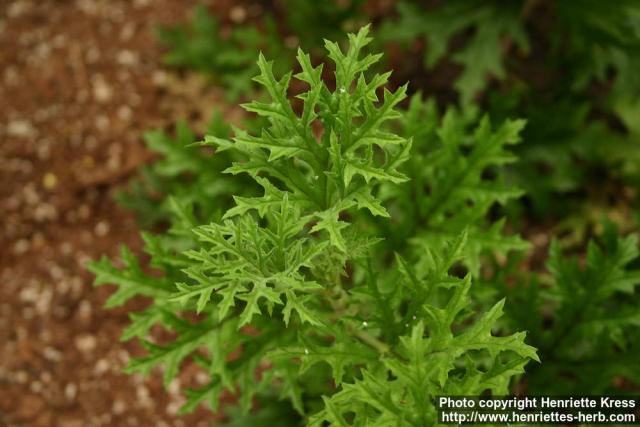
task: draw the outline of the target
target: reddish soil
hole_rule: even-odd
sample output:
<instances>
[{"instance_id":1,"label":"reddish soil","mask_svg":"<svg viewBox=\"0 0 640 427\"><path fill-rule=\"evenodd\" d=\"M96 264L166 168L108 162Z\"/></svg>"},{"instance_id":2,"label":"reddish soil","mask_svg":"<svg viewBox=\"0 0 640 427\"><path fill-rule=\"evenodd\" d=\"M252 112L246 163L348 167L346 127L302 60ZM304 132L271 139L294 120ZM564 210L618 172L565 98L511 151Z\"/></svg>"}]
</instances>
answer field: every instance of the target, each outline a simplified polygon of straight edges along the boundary
<instances>
[{"instance_id":1,"label":"reddish soil","mask_svg":"<svg viewBox=\"0 0 640 427\"><path fill-rule=\"evenodd\" d=\"M162 70L159 51L152 34L155 25L182 22L195 1L173 0L8 0L0 1L0 200L0 420L1 426L207 426L215 417L203 408L186 417L175 415L181 403L178 381L165 392L156 373L148 379L122 374L121 369L137 346L117 341L128 320L126 309L106 310L100 308L112 290L108 287L92 288L92 276L83 269L87 260L104 254L115 255L121 242L139 251L140 241L134 218L117 207L112 196L149 156L140 139L141 132L152 127L166 127L182 116L197 117L199 109L211 108L220 95L213 89L202 89L199 79L176 80L174 75ZM216 7L231 10L233 2L216 2Z\"/></svg>"}]
</instances>

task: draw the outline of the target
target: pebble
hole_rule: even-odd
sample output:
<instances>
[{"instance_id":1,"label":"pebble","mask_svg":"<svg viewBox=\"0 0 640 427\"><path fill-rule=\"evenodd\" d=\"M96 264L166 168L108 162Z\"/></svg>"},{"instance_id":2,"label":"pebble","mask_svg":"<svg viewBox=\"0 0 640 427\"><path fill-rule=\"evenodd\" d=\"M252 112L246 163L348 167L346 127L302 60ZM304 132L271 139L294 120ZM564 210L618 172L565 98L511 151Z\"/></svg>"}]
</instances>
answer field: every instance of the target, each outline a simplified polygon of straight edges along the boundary
<instances>
[{"instance_id":1,"label":"pebble","mask_svg":"<svg viewBox=\"0 0 640 427\"><path fill-rule=\"evenodd\" d=\"M32 124L28 121L24 120L15 120L10 122L7 126L6 131L9 136L24 138L30 138L36 135L36 131Z\"/></svg>"},{"instance_id":2,"label":"pebble","mask_svg":"<svg viewBox=\"0 0 640 427\"><path fill-rule=\"evenodd\" d=\"M133 113L130 107L126 105L120 106L117 112L118 118L119 118L124 121L129 121L132 119Z\"/></svg>"},{"instance_id":3,"label":"pebble","mask_svg":"<svg viewBox=\"0 0 640 427\"><path fill-rule=\"evenodd\" d=\"M88 300L84 299L80 302L78 309L77 310L77 314L80 319L84 321L88 321L91 317L92 311L92 306L91 304Z\"/></svg>"},{"instance_id":4,"label":"pebble","mask_svg":"<svg viewBox=\"0 0 640 427\"><path fill-rule=\"evenodd\" d=\"M53 297L53 291L51 287L47 287L42 290L35 304L35 308L38 314L42 315L46 314L50 310Z\"/></svg>"},{"instance_id":5,"label":"pebble","mask_svg":"<svg viewBox=\"0 0 640 427\"><path fill-rule=\"evenodd\" d=\"M94 231L97 237L103 237L105 236L109 233L110 227L107 221L101 221L96 224Z\"/></svg>"},{"instance_id":6,"label":"pebble","mask_svg":"<svg viewBox=\"0 0 640 427\"><path fill-rule=\"evenodd\" d=\"M95 124L96 128L97 129L102 132L105 132L110 126L110 121L109 117L103 114L102 115L98 115L95 120Z\"/></svg>"},{"instance_id":7,"label":"pebble","mask_svg":"<svg viewBox=\"0 0 640 427\"><path fill-rule=\"evenodd\" d=\"M60 265L52 263L48 265L49 273L51 277L54 281L60 281L64 276L64 271L62 267Z\"/></svg>"},{"instance_id":8,"label":"pebble","mask_svg":"<svg viewBox=\"0 0 640 427\"><path fill-rule=\"evenodd\" d=\"M84 353L88 353L93 351L97 345L97 341L94 335L88 334L77 335L74 341L76 346L78 350Z\"/></svg>"},{"instance_id":9,"label":"pebble","mask_svg":"<svg viewBox=\"0 0 640 427\"><path fill-rule=\"evenodd\" d=\"M43 356L48 360L55 362L62 360L62 352L52 347L46 347L43 351Z\"/></svg>"},{"instance_id":10,"label":"pebble","mask_svg":"<svg viewBox=\"0 0 640 427\"><path fill-rule=\"evenodd\" d=\"M139 62L139 57L137 53L130 50L122 50L118 52L116 60L120 65L127 66L132 66L130 67L136 66Z\"/></svg>"},{"instance_id":11,"label":"pebble","mask_svg":"<svg viewBox=\"0 0 640 427\"><path fill-rule=\"evenodd\" d=\"M125 402L119 399L117 399L113 402L112 409L113 413L117 415L119 415L125 412L127 408L127 406Z\"/></svg>"},{"instance_id":12,"label":"pebble","mask_svg":"<svg viewBox=\"0 0 640 427\"><path fill-rule=\"evenodd\" d=\"M168 389L168 393L171 395L176 396L180 394L181 387L181 383L179 379L175 377L170 383Z\"/></svg>"},{"instance_id":13,"label":"pebble","mask_svg":"<svg viewBox=\"0 0 640 427\"><path fill-rule=\"evenodd\" d=\"M31 1L23 0L18 0L18 1L11 2L6 11L8 17L12 18L16 18L28 12L32 9L33 5Z\"/></svg>"},{"instance_id":14,"label":"pebble","mask_svg":"<svg viewBox=\"0 0 640 427\"><path fill-rule=\"evenodd\" d=\"M30 246L30 242L26 239L20 239L14 244L13 248L13 252L17 255L21 255L25 253L29 250Z\"/></svg>"},{"instance_id":15,"label":"pebble","mask_svg":"<svg viewBox=\"0 0 640 427\"><path fill-rule=\"evenodd\" d=\"M68 401L74 401L77 394L77 388L76 384L72 383L68 383L65 388L64 393Z\"/></svg>"},{"instance_id":16,"label":"pebble","mask_svg":"<svg viewBox=\"0 0 640 427\"><path fill-rule=\"evenodd\" d=\"M209 382L210 378L209 374L203 371L198 371L198 372L196 375L196 381L201 385L207 384Z\"/></svg>"},{"instance_id":17,"label":"pebble","mask_svg":"<svg viewBox=\"0 0 640 427\"><path fill-rule=\"evenodd\" d=\"M39 296L39 291L36 287L28 285L21 290L19 294L19 298L21 302L26 303L32 303L36 302Z\"/></svg>"},{"instance_id":18,"label":"pebble","mask_svg":"<svg viewBox=\"0 0 640 427\"><path fill-rule=\"evenodd\" d=\"M94 368L94 373L98 376L100 376L105 373L110 369L110 364L106 359L102 358L103 359L99 359Z\"/></svg>"},{"instance_id":19,"label":"pebble","mask_svg":"<svg viewBox=\"0 0 640 427\"><path fill-rule=\"evenodd\" d=\"M186 399L184 397L180 397L175 400L170 401L167 405L166 410L167 414L174 416L178 413L181 407L186 403Z\"/></svg>"},{"instance_id":20,"label":"pebble","mask_svg":"<svg viewBox=\"0 0 640 427\"><path fill-rule=\"evenodd\" d=\"M56 187L58 180L55 174L48 172L43 177L42 181L44 188L50 190Z\"/></svg>"},{"instance_id":21,"label":"pebble","mask_svg":"<svg viewBox=\"0 0 640 427\"><path fill-rule=\"evenodd\" d=\"M149 407L153 406L154 402L150 395L148 388L143 385L138 385L136 388L136 394L139 407Z\"/></svg>"},{"instance_id":22,"label":"pebble","mask_svg":"<svg viewBox=\"0 0 640 427\"><path fill-rule=\"evenodd\" d=\"M24 384L28 381L29 377L29 375L24 371L18 371L14 376L14 380L19 384Z\"/></svg>"},{"instance_id":23,"label":"pebble","mask_svg":"<svg viewBox=\"0 0 640 427\"><path fill-rule=\"evenodd\" d=\"M111 100L113 94L113 90L111 87L102 76L98 74L93 80L93 95L96 101L100 103L106 103Z\"/></svg>"},{"instance_id":24,"label":"pebble","mask_svg":"<svg viewBox=\"0 0 640 427\"><path fill-rule=\"evenodd\" d=\"M35 381L31 383L29 389L34 393L38 393L42 392L43 388L42 383L39 381Z\"/></svg>"},{"instance_id":25,"label":"pebble","mask_svg":"<svg viewBox=\"0 0 640 427\"><path fill-rule=\"evenodd\" d=\"M24 200L30 205L36 205L40 200L40 196L37 191L36 187L33 183L29 183L22 189Z\"/></svg>"},{"instance_id":26,"label":"pebble","mask_svg":"<svg viewBox=\"0 0 640 427\"><path fill-rule=\"evenodd\" d=\"M57 219L58 215L57 208L53 205L48 203L44 203L35 207L33 214L34 219L38 222L44 222L53 220Z\"/></svg>"},{"instance_id":27,"label":"pebble","mask_svg":"<svg viewBox=\"0 0 640 427\"><path fill-rule=\"evenodd\" d=\"M247 13L246 11L243 7L239 6L234 6L230 11L230 19L235 23L241 23L246 19Z\"/></svg>"},{"instance_id":28,"label":"pebble","mask_svg":"<svg viewBox=\"0 0 640 427\"><path fill-rule=\"evenodd\" d=\"M129 41L135 34L136 28L134 23L130 22L127 22L122 28L120 32L120 39L123 41Z\"/></svg>"}]
</instances>

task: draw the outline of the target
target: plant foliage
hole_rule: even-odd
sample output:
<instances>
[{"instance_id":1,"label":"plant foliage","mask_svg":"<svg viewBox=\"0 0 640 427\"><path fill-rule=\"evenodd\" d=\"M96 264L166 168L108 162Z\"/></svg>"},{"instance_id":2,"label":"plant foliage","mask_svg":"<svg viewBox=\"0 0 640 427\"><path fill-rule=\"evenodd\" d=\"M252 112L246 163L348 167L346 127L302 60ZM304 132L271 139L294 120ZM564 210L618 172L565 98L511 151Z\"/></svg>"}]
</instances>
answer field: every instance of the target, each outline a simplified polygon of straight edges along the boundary
<instances>
[{"instance_id":1,"label":"plant foliage","mask_svg":"<svg viewBox=\"0 0 640 427\"><path fill-rule=\"evenodd\" d=\"M637 384L640 379L640 372L634 357L640 344L637 331L640 321L636 288L640 283L640 270L632 266L639 256L637 236L619 237L612 224L607 224L601 243L590 242L583 264L574 257L565 257L558 242L554 241L551 245L547 267L552 279L541 278L525 286L504 287L501 293L511 301L507 314L512 330L526 329L530 332L530 341L538 347L542 363L534 368L528 377L529 385L535 393L566 393L593 394L620 393L615 386L616 378L624 378Z\"/></svg>"},{"instance_id":2,"label":"plant foliage","mask_svg":"<svg viewBox=\"0 0 640 427\"><path fill-rule=\"evenodd\" d=\"M413 138L413 152L403 169L411 179L411 185L385 185L378 195L390 206L393 217L392 221L379 221L382 235L395 251L404 252L403 246L409 241L414 252L420 253L426 248L441 249L463 232L468 235L464 263L475 275L479 271L481 256L490 253L506 254L513 250L525 250L529 245L517 236L511 236L503 234L504 218L496 220L489 218L489 211L496 206L503 206L522 195L521 190L505 182L503 168L517 160L509 149L520 141L520 133L525 124L523 120L507 120L494 130L487 115L478 122L472 117L465 117L453 108L449 109L440 121L434 101L423 101L419 93L413 96L406 113L400 123L400 133Z\"/></svg>"},{"instance_id":3,"label":"plant foliage","mask_svg":"<svg viewBox=\"0 0 640 427\"><path fill-rule=\"evenodd\" d=\"M519 167L510 169L510 177L527 192L527 212L539 217L555 218L568 211L575 212L574 221L609 197L608 190L599 186L603 174L610 180L638 186L637 157L637 122L640 87L637 58L640 46L640 8L637 1L621 1L614 9L596 0L581 0L577 2L533 1L453 1L428 3L405 0L397 3L397 18L383 21L379 29L385 40L401 42L415 50L417 40L422 42L426 68L430 70L447 63L460 66L459 74L444 67L437 76L452 75L450 87L458 94L459 104L466 109L478 107L472 101L487 107L493 118L526 117L528 124L522 135L525 142L515 150L521 160ZM414 83L418 83L421 76L415 73ZM586 188L590 197L581 197Z\"/></svg>"},{"instance_id":4,"label":"plant foliage","mask_svg":"<svg viewBox=\"0 0 640 427\"><path fill-rule=\"evenodd\" d=\"M146 310L135 314L123 338L139 337L148 354L131 362L126 370L147 373L156 366L163 366L165 385L170 383L188 358L210 375L210 383L187 393L186 412L205 400L215 409L223 389L239 393L239 405L245 412L251 409L254 396L277 396L286 400L311 425L321 425L325 421L339 425L425 425L435 420L433 397L439 394L507 393L513 377L522 374L528 361L537 359L536 350L524 342L526 333L494 334L505 301L494 302L482 312L474 315L469 294L472 274L457 275L458 266L477 252L473 242L480 233L473 228L442 239L432 247L423 244L419 256L380 256L371 217L389 218L385 199L377 196L383 186L398 185L408 180L404 167L411 157L412 139L394 131L392 124L405 116L398 106L406 96L404 86L392 92L384 87L390 74L369 71L381 56L362 52L370 41L367 27L350 36L347 49L332 41L324 41L335 79L335 90L323 80L323 65L313 65L308 54L298 50L299 72L275 76L272 63L259 55L257 81L271 100L244 104L245 109L266 119L267 124L255 133L234 128L234 137L206 136L202 145L217 147L215 156L231 150L241 154L225 172L250 176L262 189L262 196L235 195L233 205L220 219L200 224L189 208L174 198L171 234L184 238L180 250L161 236L146 236L146 250L156 271L148 274L130 252L124 249L120 268L107 259L90 264L97 284L114 283L118 288L107 305L120 305L138 294L154 300ZM455 198L481 204L511 196L493 193L479 177L483 168L512 160L503 147L516 141L521 123L511 121L494 131L484 119L475 133L469 156L456 160L462 142L451 117L445 119L440 136L443 146L438 155L459 161L458 167L469 169L469 174L455 179L460 182L436 181L438 185L478 187L487 193L477 197L461 191ZM307 88L296 95L303 105L295 109L288 97L292 77L302 82ZM148 331L158 323L176 337L166 342L153 342ZM454 204L435 208L432 201L426 209L456 209ZM432 198L443 198L434 187Z\"/></svg>"},{"instance_id":5,"label":"plant foliage","mask_svg":"<svg viewBox=\"0 0 640 427\"><path fill-rule=\"evenodd\" d=\"M502 41L507 40L513 43L525 54L529 49L529 41L519 17L521 2L477 1L449 1L436 8L426 10L417 2L405 0L398 3L399 21L386 23L382 30L384 38L393 40L410 41L418 37L426 39L427 45L424 60L426 66L431 69L447 54L449 44L452 38L470 29L474 30L473 34L467 38L463 48L450 55L452 61L463 67L453 86L460 94L462 104L467 104L484 89L489 77L504 79L506 75L504 64L505 51Z\"/></svg>"},{"instance_id":6,"label":"plant foliage","mask_svg":"<svg viewBox=\"0 0 640 427\"><path fill-rule=\"evenodd\" d=\"M212 156L194 145L198 138L183 120L176 123L173 137L160 129L146 132L144 136L147 146L158 158L150 164L142 168L140 177L132 182L127 190L118 194L118 201L126 208L137 212L146 225L158 224L171 217L172 205L177 200L181 205L190 207L196 216L198 222L207 221L222 214L232 203L232 196L241 191L249 195L253 190L252 182L248 180L231 179L221 172L236 158L233 153L218 153ZM220 113L216 111L207 127L207 132L222 136L230 136L231 128ZM260 122L251 122L249 126L258 126Z\"/></svg>"}]
</instances>

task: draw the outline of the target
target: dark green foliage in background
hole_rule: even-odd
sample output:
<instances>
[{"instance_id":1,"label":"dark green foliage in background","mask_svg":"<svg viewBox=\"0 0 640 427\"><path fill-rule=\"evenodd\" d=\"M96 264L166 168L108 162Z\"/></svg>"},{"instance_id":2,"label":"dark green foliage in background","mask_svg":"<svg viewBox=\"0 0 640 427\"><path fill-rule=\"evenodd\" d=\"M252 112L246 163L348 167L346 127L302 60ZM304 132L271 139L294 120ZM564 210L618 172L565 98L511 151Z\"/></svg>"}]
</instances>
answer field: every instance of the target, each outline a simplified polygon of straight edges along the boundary
<instances>
[{"instance_id":1,"label":"dark green foliage in background","mask_svg":"<svg viewBox=\"0 0 640 427\"><path fill-rule=\"evenodd\" d=\"M640 46L640 3L632 0L619 2L613 7L597 0L563 1L478 1L456 0L429 7L420 2L404 0L397 3L398 19L381 24L381 35L388 40L409 43L417 39L426 40L425 59L427 69L447 60L462 67L452 83L462 106L471 106L474 100L497 118L522 117L527 119L528 125L523 135L524 143L516 151L522 162L512 171L513 179L525 189L537 216L559 216L567 210L579 208L580 199L574 195L606 173L609 179L621 179L627 182L637 182L638 130L640 87L638 55Z\"/></svg>"},{"instance_id":2,"label":"dark green foliage in background","mask_svg":"<svg viewBox=\"0 0 640 427\"><path fill-rule=\"evenodd\" d=\"M528 330L531 343L539 349L542 363L533 368L526 378L531 392L535 394L584 394L584 389L593 394L618 394L622 392L612 380L616 378L624 378L636 384L640 384L640 367L636 358L640 342L638 331L640 324L639 300L636 288L640 281L640 270L631 266L636 265L639 252L637 236L619 237L616 228L607 223L600 243L589 242L584 266L576 258L564 256L557 241L552 242L546 266L552 277L535 278L527 284L522 276L523 285L514 287L501 284L501 292L510 303L506 311L510 326L505 329Z\"/></svg>"}]
</instances>

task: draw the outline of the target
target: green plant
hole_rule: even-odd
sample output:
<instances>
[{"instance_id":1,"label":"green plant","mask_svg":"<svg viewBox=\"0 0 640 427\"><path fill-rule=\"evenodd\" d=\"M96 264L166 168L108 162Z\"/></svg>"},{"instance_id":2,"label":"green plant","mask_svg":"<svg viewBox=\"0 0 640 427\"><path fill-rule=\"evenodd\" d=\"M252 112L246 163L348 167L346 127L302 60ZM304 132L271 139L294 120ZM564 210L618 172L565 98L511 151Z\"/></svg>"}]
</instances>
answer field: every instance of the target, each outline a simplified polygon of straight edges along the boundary
<instances>
[{"instance_id":1,"label":"green plant","mask_svg":"<svg viewBox=\"0 0 640 427\"><path fill-rule=\"evenodd\" d=\"M438 7L426 9L417 2L405 0L399 2L397 7L399 16L397 22L391 20L383 24L381 31L384 39L407 43L417 38L426 39L427 47L425 51L424 62L427 68L433 68L448 52L451 39L470 29L474 30L473 34L466 38L464 46L451 55L452 61L462 66L462 70L452 85L460 95L461 105L468 105L478 94L484 90L489 77L506 79L505 65L503 64L506 50L502 43L506 40L516 45L524 54L529 51L529 41L519 18L524 1L503 2L497 1L456 0L443 3Z\"/></svg>"},{"instance_id":2,"label":"green plant","mask_svg":"<svg viewBox=\"0 0 640 427\"><path fill-rule=\"evenodd\" d=\"M404 0L397 3L398 18L382 22L379 30L383 38L416 48L415 40L422 40L426 69L433 70L436 65L451 62L459 66L460 72L445 67L435 73L438 79L449 79L463 109L476 109L480 105L490 112L492 118L501 121L509 117L525 117L528 125L521 135L525 143L513 149L522 161L508 172L508 178L526 191L526 206L519 211L535 217L556 220L568 211L576 213L572 221L583 221L589 211L611 209L605 202L612 197L601 182L637 187L637 118L640 86L637 60L640 43L638 1L622 1L613 9L596 0L562 1L451 1L429 4ZM420 76L416 74L412 82L420 87Z\"/></svg>"},{"instance_id":3,"label":"green plant","mask_svg":"<svg viewBox=\"0 0 640 427\"><path fill-rule=\"evenodd\" d=\"M523 276L518 286L510 286L503 282L499 286L499 293L510 301L505 318L509 320L503 331L528 330L530 342L538 348L542 363L533 367L525 378L531 393L537 394L618 394L622 392L616 382L621 378L636 384L640 383L640 373L636 359L637 352L640 347L638 299L636 288L640 283L640 272L637 268L638 243L637 236L619 237L616 228L605 222L605 230L600 243L590 242L583 263L574 257L565 257L557 240L551 244L547 267L552 277L529 275L529 284Z\"/></svg>"},{"instance_id":4,"label":"green plant","mask_svg":"<svg viewBox=\"0 0 640 427\"><path fill-rule=\"evenodd\" d=\"M175 126L174 137L161 130L153 130L145 133L144 138L148 149L156 155L154 161L142 168L138 177L131 182L128 188L117 195L118 202L127 209L135 211L143 225L147 227L164 223L171 217L173 206L177 202L193 211L197 223L207 222L220 217L232 204L234 195L241 192L246 195L257 194L257 188L251 179L229 178L223 171L232 161L242 159L237 153L223 152L211 155L211 150L206 150L196 144L199 138L188 126L185 121L179 121ZM231 135L232 129L220 112L215 112L207 126L206 133L226 137ZM261 120L245 120L242 125L247 129L258 129L261 125Z\"/></svg>"},{"instance_id":5,"label":"green plant","mask_svg":"<svg viewBox=\"0 0 640 427\"><path fill-rule=\"evenodd\" d=\"M126 370L146 372L162 364L165 385L172 381L186 358L192 358L212 379L202 388L187 391L186 412L205 400L215 409L223 389L238 391L240 408L251 410L253 397L273 399L273 394L286 399L313 426L327 421L343 425L429 425L435 421L435 408L431 400L439 394L507 393L512 378L523 373L525 364L537 357L534 348L524 343L524 332L496 336L492 332L502 314L503 301L491 304L484 314L474 315L469 294L471 274L459 275L459 266L466 258L467 232L432 247L424 246L420 256L409 258L373 255L379 238L364 215L386 217L390 214L376 194L382 185L400 183L409 179L400 170L410 157L411 140L389 130L390 123L404 116L396 106L405 98L405 86L393 92L383 89L390 73L372 74L368 70L381 56L361 53L370 40L367 27L349 36L349 48L344 52L337 43L325 41L328 56L335 66L335 91L322 80L322 65L313 67L309 56L299 50L297 57L301 71L294 76L308 87L297 96L304 104L297 113L287 97L292 72L276 79L270 62L259 56L257 80L272 100L245 104L245 109L269 120L258 135L237 129L233 140L208 135L203 144L217 147L216 154L229 150L240 151L242 159L227 169L228 173L249 175L264 191L263 197L234 196L235 204L220 220L202 225L179 201L174 202L171 233L183 238L182 253L161 237L146 236L146 249L156 273L146 273L129 250L122 250L124 266L119 268L106 258L90 265L98 284L113 283L119 287L106 304L116 306L139 294L152 298L150 307L132 316L132 323L122 338L140 338L148 354L131 362ZM514 141L519 125L509 124L494 136L485 121L478 132L478 141L494 140L500 154L504 143ZM160 344L149 339L150 328L157 323L173 333L174 338ZM497 162L490 155L483 166Z\"/></svg>"},{"instance_id":6,"label":"green plant","mask_svg":"<svg viewBox=\"0 0 640 427\"><path fill-rule=\"evenodd\" d=\"M519 251L527 249L529 245L519 237L503 234L504 218L496 218L495 208L521 196L523 192L518 188L504 181L504 167L515 162L516 158L510 151L510 147L520 142L520 133L525 124L523 120L507 120L494 130L487 115L478 121L474 116L464 116L454 108L449 108L444 117L440 119L434 100L424 101L419 93L412 97L406 113L399 124L398 131L407 138L411 137L413 142L412 154L402 167L405 174L411 177L410 185L384 184L378 195L388 206L394 217L389 221L378 221L380 236L384 237L386 248L400 253L413 252L420 253L426 248L441 249L463 232L468 236L464 263L477 277L482 256L493 253L506 254L514 250ZM490 219L489 213L492 208L494 213Z\"/></svg>"}]
</instances>

